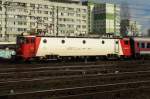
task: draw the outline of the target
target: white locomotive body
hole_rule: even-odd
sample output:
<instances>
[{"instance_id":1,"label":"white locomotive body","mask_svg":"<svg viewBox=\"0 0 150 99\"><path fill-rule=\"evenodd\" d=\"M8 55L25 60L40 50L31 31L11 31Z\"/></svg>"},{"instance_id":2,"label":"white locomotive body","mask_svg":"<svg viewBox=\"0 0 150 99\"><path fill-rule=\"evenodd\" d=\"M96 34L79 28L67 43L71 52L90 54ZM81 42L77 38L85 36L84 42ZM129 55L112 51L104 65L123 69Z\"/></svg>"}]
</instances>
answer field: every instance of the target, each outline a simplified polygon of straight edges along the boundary
<instances>
[{"instance_id":1,"label":"white locomotive body","mask_svg":"<svg viewBox=\"0 0 150 99\"><path fill-rule=\"evenodd\" d=\"M36 55L37 56L55 55L62 56L90 56L103 55L114 54L123 55L123 53L119 39L99 39L93 38L95 39L87 38L53 38L43 37L40 42Z\"/></svg>"}]
</instances>

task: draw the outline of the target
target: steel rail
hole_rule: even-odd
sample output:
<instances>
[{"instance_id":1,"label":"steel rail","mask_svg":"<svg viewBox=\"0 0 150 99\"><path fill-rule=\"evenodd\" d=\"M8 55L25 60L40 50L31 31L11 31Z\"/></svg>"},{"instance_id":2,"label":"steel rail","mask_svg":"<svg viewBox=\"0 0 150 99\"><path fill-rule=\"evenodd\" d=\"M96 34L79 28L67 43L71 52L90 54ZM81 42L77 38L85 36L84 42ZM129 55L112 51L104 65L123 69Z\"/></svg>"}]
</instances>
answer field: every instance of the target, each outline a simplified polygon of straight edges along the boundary
<instances>
[{"instance_id":1,"label":"steel rail","mask_svg":"<svg viewBox=\"0 0 150 99\"><path fill-rule=\"evenodd\" d=\"M89 95L100 93L106 93L122 91L135 90L141 89L145 89L150 88L150 81L138 81L134 82L129 82L123 83L109 84L101 85L87 86L81 87L65 88L61 89L45 90L29 92L15 93L15 92L10 94L2 95L0 97L8 96L7 97L7 98L18 97L16 96L21 97L27 98L28 96L28 99L32 98L33 99L36 97L42 97L47 96L52 99L57 98L72 97Z\"/></svg>"}]
</instances>

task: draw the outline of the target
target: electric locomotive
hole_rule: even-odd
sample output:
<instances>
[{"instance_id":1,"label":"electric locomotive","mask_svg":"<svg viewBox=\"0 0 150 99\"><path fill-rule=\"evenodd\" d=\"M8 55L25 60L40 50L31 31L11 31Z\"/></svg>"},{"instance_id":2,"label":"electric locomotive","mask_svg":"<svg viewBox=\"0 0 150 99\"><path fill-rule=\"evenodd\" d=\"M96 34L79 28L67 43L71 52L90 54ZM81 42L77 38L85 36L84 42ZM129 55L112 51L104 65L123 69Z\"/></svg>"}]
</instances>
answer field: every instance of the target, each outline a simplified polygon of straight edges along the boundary
<instances>
[{"instance_id":1,"label":"electric locomotive","mask_svg":"<svg viewBox=\"0 0 150 99\"><path fill-rule=\"evenodd\" d=\"M114 58L131 57L132 55L130 40L129 38L97 38L79 37L57 37L43 36L27 35L17 36L17 43L16 56L25 60L36 59L49 59L53 60L54 59L69 59L84 58L88 58L93 57L97 59L104 58Z\"/></svg>"}]
</instances>

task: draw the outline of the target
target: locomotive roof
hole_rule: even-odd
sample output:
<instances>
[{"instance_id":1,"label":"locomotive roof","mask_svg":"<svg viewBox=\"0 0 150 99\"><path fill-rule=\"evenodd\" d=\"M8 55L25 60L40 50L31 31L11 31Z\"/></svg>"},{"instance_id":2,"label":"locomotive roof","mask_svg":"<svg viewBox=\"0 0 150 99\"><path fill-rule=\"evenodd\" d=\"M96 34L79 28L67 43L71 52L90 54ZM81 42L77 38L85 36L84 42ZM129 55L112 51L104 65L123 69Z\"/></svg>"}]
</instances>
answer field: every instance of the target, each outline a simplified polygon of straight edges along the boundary
<instances>
[{"instance_id":1,"label":"locomotive roof","mask_svg":"<svg viewBox=\"0 0 150 99\"><path fill-rule=\"evenodd\" d=\"M91 38L95 39L93 38L98 39L98 38L104 39L131 39L129 38L139 41L145 41L143 40L148 41L150 41L150 37L103 37L99 36L99 37L98 36L94 37L88 36L48 36L34 35L21 35L19 36L26 37L45 37L58 38Z\"/></svg>"},{"instance_id":2,"label":"locomotive roof","mask_svg":"<svg viewBox=\"0 0 150 99\"><path fill-rule=\"evenodd\" d=\"M120 37L95 37L81 36L42 36L28 35L24 35L26 36L20 35L23 37L46 37L59 38L93 38L98 39L96 38L107 39L123 39Z\"/></svg>"}]
</instances>

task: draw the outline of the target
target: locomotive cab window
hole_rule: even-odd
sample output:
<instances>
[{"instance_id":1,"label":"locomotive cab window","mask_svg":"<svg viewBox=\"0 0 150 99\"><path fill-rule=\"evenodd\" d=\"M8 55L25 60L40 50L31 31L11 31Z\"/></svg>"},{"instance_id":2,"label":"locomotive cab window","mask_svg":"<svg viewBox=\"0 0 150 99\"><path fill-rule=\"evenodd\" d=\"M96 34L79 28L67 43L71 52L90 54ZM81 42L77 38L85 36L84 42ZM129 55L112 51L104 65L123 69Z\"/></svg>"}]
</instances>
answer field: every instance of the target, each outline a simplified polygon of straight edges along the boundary
<instances>
[{"instance_id":1,"label":"locomotive cab window","mask_svg":"<svg viewBox=\"0 0 150 99\"><path fill-rule=\"evenodd\" d=\"M127 41L124 41L124 44L127 45L129 44L129 41L125 40Z\"/></svg>"},{"instance_id":2,"label":"locomotive cab window","mask_svg":"<svg viewBox=\"0 0 150 99\"><path fill-rule=\"evenodd\" d=\"M34 43L35 42L35 38L32 37L31 39L31 43Z\"/></svg>"},{"instance_id":3,"label":"locomotive cab window","mask_svg":"<svg viewBox=\"0 0 150 99\"><path fill-rule=\"evenodd\" d=\"M25 44L27 41L25 37L18 37L17 39L17 43L20 44Z\"/></svg>"},{"instance_id":4,"label":"locomotive cab window","mask_svg":"<svg viewBox=\"0 0 150 99\"><path fill-rule=\"evenodd\" d=\"M30 43L30 38L26 38L26 42L27 44Z\"/></svg>"}]
</instances>

